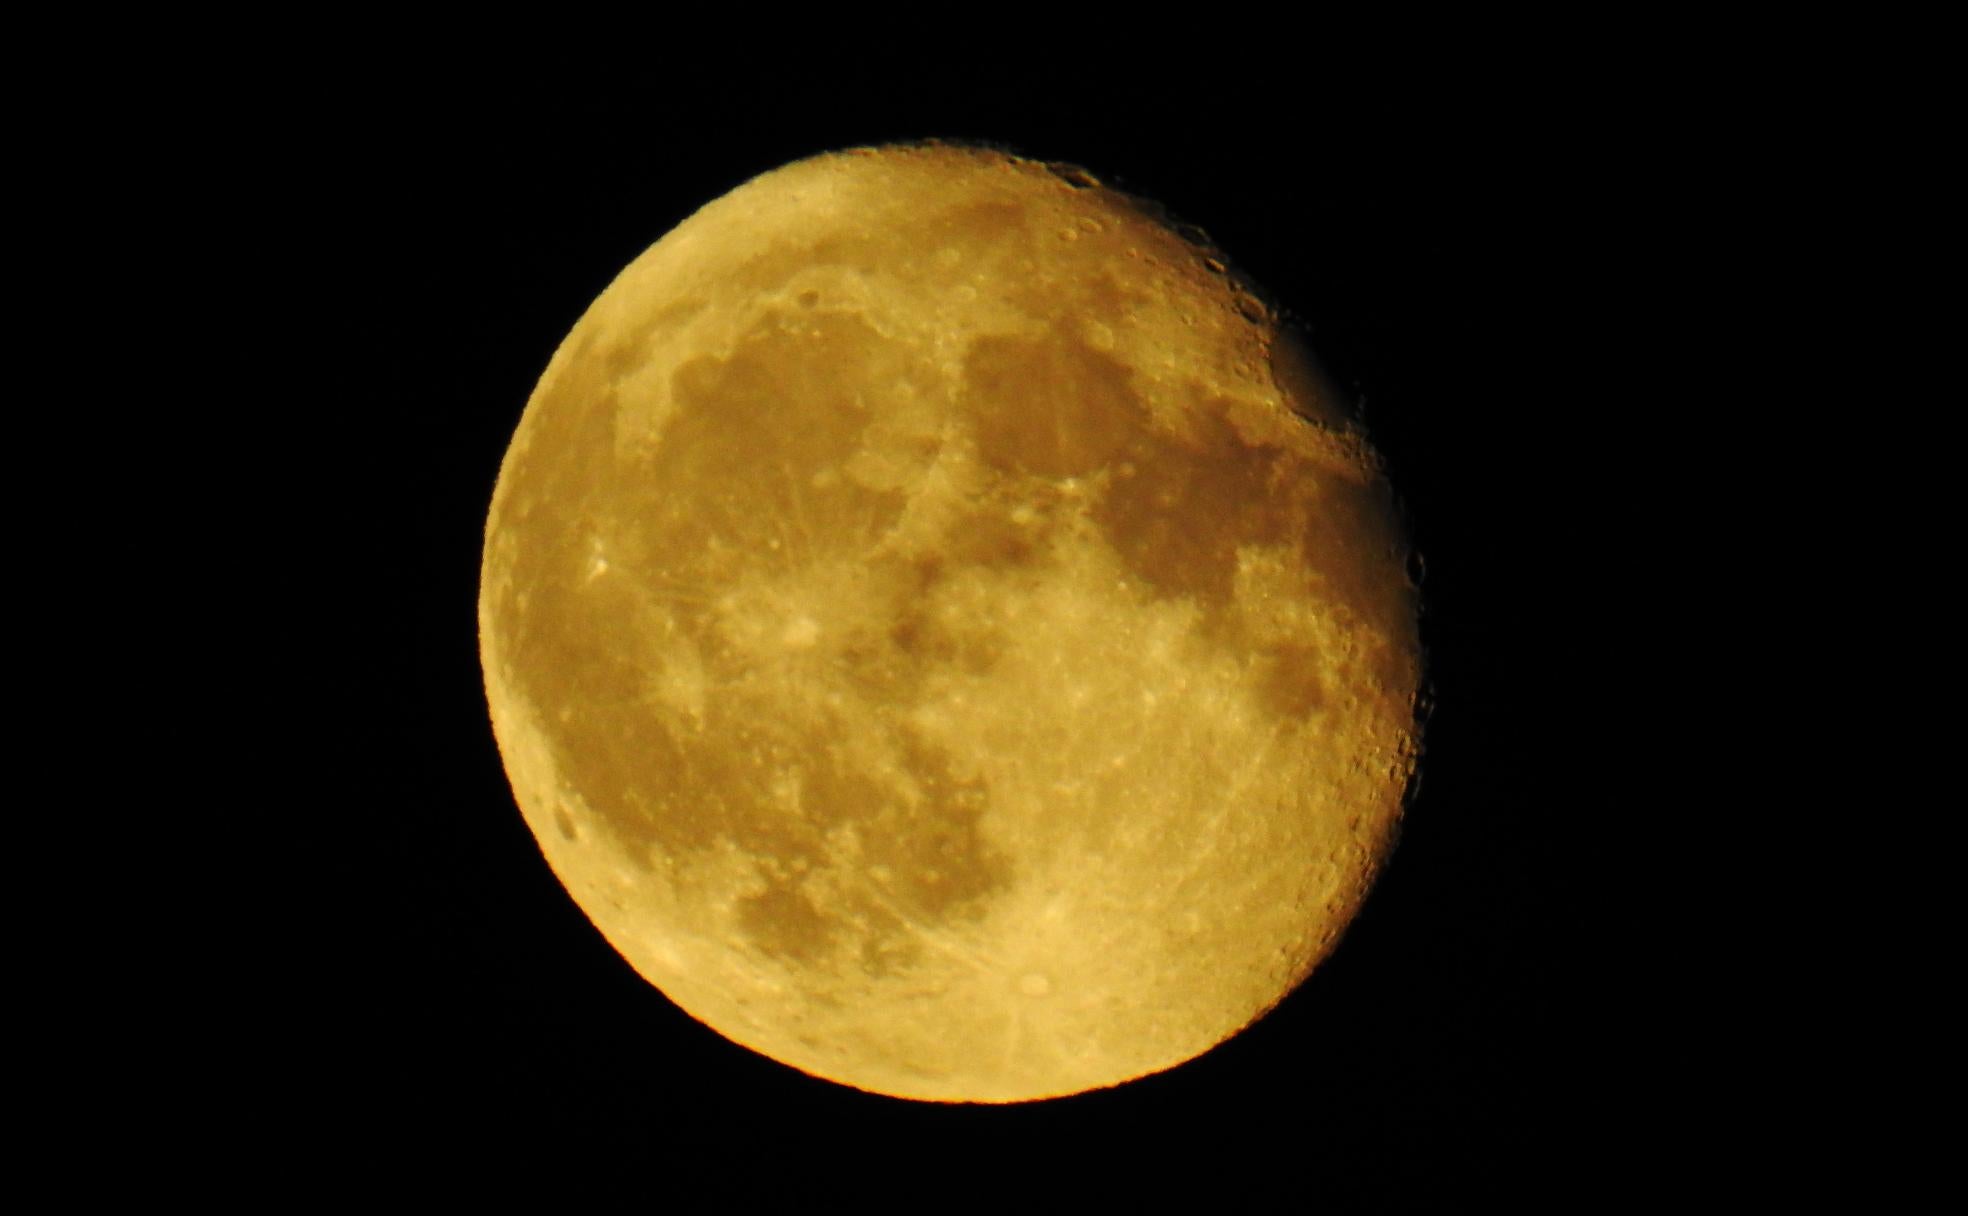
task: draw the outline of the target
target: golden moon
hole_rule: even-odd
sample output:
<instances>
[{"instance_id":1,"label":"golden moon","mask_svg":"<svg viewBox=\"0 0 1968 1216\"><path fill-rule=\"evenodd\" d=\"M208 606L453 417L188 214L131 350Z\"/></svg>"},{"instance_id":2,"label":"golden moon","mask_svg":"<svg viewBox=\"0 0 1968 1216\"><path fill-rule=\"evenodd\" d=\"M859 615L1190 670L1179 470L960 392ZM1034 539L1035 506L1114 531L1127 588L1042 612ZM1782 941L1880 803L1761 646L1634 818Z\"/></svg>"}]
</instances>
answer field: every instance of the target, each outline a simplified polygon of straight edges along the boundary
<instances>
[{"instance_id":1,"label":"golden moon","mask_svg":"<svg viewBox=\"0 0 1968 1216\"><path fill-rule=\"evenodd\" d=\"M1274 315L1200 239L1083 172L974 148L926 145L821 155L760 176L704 207L638 257L589 308L550 360L505 455L488 517L477 613L491 722L520 808L555 874L612 946L679 1007L727 1038L811 1074L877 1093L922 1100L1011 1102L1071 1094L1166 1070L1218 1045L1282 999L1332 947L1389 848L1416 753L1417 605L1393 498L1375 458Z\"/></svg>"}]
</instances>

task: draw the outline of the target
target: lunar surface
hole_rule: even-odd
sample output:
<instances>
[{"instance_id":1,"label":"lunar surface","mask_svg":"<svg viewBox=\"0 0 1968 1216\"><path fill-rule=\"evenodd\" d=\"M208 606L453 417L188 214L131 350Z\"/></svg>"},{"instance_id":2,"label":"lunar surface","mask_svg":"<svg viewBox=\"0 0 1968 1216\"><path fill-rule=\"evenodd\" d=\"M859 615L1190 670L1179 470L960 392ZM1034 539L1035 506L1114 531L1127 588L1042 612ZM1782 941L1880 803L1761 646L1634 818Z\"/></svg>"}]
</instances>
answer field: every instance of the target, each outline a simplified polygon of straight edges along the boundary
<instances>
[{"instance_id":1,"label":"lunar surface","mask_svg":"<svg viewBox=\"0 0 1968 1216\"><path fill-rule=\"evenodd\" d=\"M1015 1102L1105 1087L1188 1061L1237 1032L1286 995L1332 947L1388 850L1414 759L1418 612L1392 496L1371 452L1272 313L1201 238L1084 173L979 149L931 145L822 155L761 176L696 212L631 264L580 319L544 372L504 460L489 514L477 611L492 723L518 803L555 874L615 949L677 1005L724 1036L808 1073L881 1094L937 1101Z\"/></svg>"}]
</instances>

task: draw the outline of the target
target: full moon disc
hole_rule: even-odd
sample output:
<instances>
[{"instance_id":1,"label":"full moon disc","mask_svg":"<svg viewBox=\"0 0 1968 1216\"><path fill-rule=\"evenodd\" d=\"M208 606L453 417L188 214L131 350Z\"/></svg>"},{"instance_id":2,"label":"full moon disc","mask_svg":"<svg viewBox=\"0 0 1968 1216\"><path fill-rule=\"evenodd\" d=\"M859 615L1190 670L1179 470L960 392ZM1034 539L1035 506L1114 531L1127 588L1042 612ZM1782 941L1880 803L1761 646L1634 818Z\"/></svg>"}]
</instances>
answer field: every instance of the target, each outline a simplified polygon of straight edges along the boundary
<instances>
[{"instance_id":1,"label":"full moon disc","mask_svg":"<svg viewBox=\"0 0 1968 1216\"><path fill-rule=\"evenodd\" d=\"M1389 847L1416 751L1417 609L1392 496L1372 454L1278 320L1203 242L1085 173L980 149L927 145L821 155L760 176L696 212L626 268L567 335L533 393L501 468L487 523L478 616L491 721L521 810L555 874L609 942L670 1000L721 1035L805 1072L878 1093L925 1100L1007 1102L1070 1094L1162 1071L1207 1051L1278 1003L1332 947Z\"/></svg>"}]
</instances>

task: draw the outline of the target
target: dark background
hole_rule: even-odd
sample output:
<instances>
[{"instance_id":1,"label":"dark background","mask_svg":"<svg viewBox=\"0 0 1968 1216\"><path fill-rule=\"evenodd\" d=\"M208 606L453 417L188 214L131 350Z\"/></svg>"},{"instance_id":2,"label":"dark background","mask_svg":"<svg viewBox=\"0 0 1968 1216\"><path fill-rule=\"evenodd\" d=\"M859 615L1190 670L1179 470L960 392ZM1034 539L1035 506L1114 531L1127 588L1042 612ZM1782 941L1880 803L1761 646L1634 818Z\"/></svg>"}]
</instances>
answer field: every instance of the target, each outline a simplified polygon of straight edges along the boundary
<instances>
[{"instance_id":1,"label":"dark background","mask_svg":"<svg viewBox=\"0 0 1968 1216\"><path fill-rule=\"evenodd\" d=\"M1633 772L1609 761L1621 632L1606 623L1631 437L1624 344L1607 340L1638 306L1620 286L1633 272L1639 137L1604 105L1490 79L1435 90L1278 84L1261 100L1030 87L1019 104L975 70L944 86L842 93L797 82L762 82L741 101L675 86L600 102L464 95L368 101L317 121L336 361L361 369L360 392L322 436L352 452L345 627L360 641L335 679L370 708L364 734L344 741L351 804L336 817L335 977L305 1003L280 1051L307 1059L285 1100L333 1115L331 1140L348 1159L607 1161L657 1180L722 1182L739 1201L826 1186L899 1202L919 1183L935 1203L994 1186L1042 1203L1072 1184L1152 1198L1189 1187L1227 1202L1279 1182L1334 1209L1470 1205L1477 1196L1602 1196L1641 1109L1607 873ZM1035 157L1076 162L1205 228L1245 272L1300 318L1329 373L1352 394L1406 504L1421 554L1433 701L1420 782L1393 860L1335 955L1272 1014L1204 1058L1112 1091L1011 1108L941 1107L874 1097L810 1078L734 1046L673 1007L614 954L550 875L514 805L488 723L476 655L475 604L482 525L500 459L534 382L579 314L625 264L700 205L787 160L853 144L926 137L988 140Z\"/></svg>"}]
</instances>

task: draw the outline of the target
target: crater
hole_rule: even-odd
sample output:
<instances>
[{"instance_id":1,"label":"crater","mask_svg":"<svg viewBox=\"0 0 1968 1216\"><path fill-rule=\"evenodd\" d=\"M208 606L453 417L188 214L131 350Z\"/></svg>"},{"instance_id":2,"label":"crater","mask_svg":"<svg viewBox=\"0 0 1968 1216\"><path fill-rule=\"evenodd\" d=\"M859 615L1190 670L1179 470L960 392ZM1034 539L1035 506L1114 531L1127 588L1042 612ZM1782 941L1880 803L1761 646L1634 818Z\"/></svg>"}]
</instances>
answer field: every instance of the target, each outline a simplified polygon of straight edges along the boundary
<instances>
[{"instance_id":1,"label":"crater","mask_svg":"<svg viewBox=\"0 0 1968 1216\"><path fill-rule=\"evenodd\" d=\"M1075 189L1085 189L1100 186L1100 181L1091 172L1079 166L1062 162L1046 163L1045 168L1054 176Z\"/></svg>"}]
</instances>

